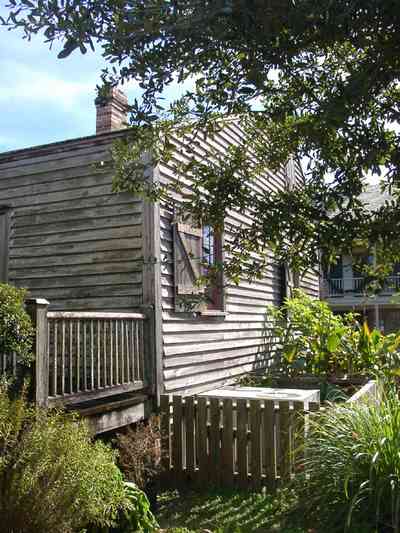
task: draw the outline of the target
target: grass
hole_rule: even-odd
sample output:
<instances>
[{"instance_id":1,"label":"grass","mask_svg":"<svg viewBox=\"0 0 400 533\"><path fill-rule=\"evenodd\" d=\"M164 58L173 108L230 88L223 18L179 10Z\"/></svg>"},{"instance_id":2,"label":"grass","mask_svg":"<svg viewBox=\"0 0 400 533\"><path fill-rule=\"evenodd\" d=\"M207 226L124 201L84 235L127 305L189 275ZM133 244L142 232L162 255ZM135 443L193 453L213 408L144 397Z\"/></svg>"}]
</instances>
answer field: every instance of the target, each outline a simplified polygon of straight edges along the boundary
<instances>
[{"instance_id":1,"label":"grass","mask_svg":"<svg viewBox=\"0 0 400 533\"><path fill-rule=\"evenodd\" d=\"M163 530L169 533L270 533L276 532L285 533L316 533L316 530L308 528L303 524L294 522L293 515L290 519L290 512L296 501L294 494L288 489L279 491L276 496L253 493L223 490L210 490L206 493L169 491L163 493L159 499L160 508L157 518Z\"/></svg>"}]
</instances>

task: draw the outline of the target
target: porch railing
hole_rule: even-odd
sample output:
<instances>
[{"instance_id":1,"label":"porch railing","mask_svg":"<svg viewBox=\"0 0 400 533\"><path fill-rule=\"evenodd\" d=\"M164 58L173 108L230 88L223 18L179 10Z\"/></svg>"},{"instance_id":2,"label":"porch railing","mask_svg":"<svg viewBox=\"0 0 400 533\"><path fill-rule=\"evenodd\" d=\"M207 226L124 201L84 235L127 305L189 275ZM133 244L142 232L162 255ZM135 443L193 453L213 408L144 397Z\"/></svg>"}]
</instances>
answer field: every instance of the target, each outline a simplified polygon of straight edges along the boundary
<instances>
[{"instance_id":1,"label":"porch railing","mask_svg":"<svg viewBox=\"0 0 400 533\"><path fill-rule=\"evenodd\" d=\"M147 315L140 313L66 312L47 312L48 326L49 384L49 396L51 400L62 399L65 403L77 401L86 396L115 394L119 391L126 392L145 387L144 348L144 323Z\"/></svg>"},{"instance_id":2,"label":"porch railing","mask_svg":"<svg viewBox=\"0 0 400 533\"><path fill-rule=\"evenodd\" d=\"M16 375L17 369L17 358L15 353L9 354L5 354L1 353L0 356L0 375L5 374L7 374Z\"/></svg>"},{"instance_id":3,"label":"porch railing","mask_svg":"<svg viewBox=\"0 0 400 533\"><path fill-rule=\"evenodd\" d=\"M357 277L329 278L324 280L324 286L323 288L326 296L331 297L339 297L347 294L362 295L366 288L366 278L359 276ZM383 295L390 294L400 291L400 275L394 275L386 278L379 293Z\"/></svg>"},{"instance_id":4,"label":"porch railing","mask_svg":"<svg viewBox=\"0 0 400 533\"><path fill-rule=\"evenodd\" d=\"M150 316L143 312L124 313L102 312L56 312L48 311L49 302L42 299L28 300L26 307L35 328L35 339L33 348L35 355L35 362L33 372L35 400L40 405L75 404L88 400L143 389L154 385L152 377L153 369L150 352L151 329L152 321ZM17 375L19 370L15 354L0 354L0 376L5 373Z\"/></svg>"},{"instance_id":5,"label":"porch railing","mask_svg":"<svg viewBox=\"0 0 400 533\"><path fill-rule=\"evenodd\" d=\"M333 296L342 295L343 293L343 279L341 278L332 278L328 280L327 279L328 288L328 292L329 296Z\"/></svg>"}]
</instances>

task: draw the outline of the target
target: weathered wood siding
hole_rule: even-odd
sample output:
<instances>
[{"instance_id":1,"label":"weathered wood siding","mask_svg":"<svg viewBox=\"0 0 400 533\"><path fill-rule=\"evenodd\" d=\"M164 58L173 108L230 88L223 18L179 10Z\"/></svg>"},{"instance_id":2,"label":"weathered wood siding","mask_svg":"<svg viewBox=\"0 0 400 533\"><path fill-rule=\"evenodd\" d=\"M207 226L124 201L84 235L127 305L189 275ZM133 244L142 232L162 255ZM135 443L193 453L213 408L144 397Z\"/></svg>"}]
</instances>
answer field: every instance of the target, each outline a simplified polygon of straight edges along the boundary
<instances>
[{"instance_id":1,"label":"weathered wood siding","mask_svg":"<svg viewBox=\"0 0 400 533\"><path fill-rule=\"evenodd\" d=\"M95 169L95 163L109 160L109 147L114 135L102 135L13 152L0 154L0 205L11 206L11 220L9 236L9 282L18 286L27 287L32 297L43 297L50 301L52 309L73 310L124 310L133 308L142 302L142 201L133 199L131 195L112 193L112 170Z\"/></svg>"},{"instance_id":2,"label":"weathered wood siding","mask_svg":"<svg viewBox=\"0 0 400 533\"><path fill-rule=\"evenodd\" d=\"M281 297L281 269L272 262L264 278L251 283L244 280L238 285L228 284L225 291L226 305L226 316L217 317L195 316L188 314L175 312L174 303L174 282L172 212L170 207L163 205L160 213L161 235L163 362L164 387L167 393L175 391L182 393L201 391L232 380L240 375L253 370L265 367L270 356L272 346L266 319L266 307L270 304L279 304ZM273 174L269 173L258 179L255 188L260 192L275 190L285 186L286 180L284 173ZM214 142L221 151L225 151L229 145L238 141L241 132L232 124L217 136ZM235 228L249 223L250 217L233 211L226 219L225 241L230 241ZM159 180L164 183L175 179L173 168L167 164L161 164L158 169ZM319 284L311 278L306 281L308 291ZM180 159L187 157L179 151L179 141L176 141L178 148L175 158ZM201 157L202 145L197 148Z\"/></svg>"}]
</instances>

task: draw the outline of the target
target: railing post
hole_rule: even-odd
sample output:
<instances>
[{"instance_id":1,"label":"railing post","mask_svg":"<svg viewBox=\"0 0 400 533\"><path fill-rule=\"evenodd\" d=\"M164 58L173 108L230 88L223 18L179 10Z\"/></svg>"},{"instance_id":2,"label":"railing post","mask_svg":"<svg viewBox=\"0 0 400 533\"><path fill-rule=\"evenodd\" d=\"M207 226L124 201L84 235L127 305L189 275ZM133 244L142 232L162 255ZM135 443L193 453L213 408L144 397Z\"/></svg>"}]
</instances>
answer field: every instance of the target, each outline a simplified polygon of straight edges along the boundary
<instances>
[{"instance_id":1,"label":"railing post","mask_svg":"<svg viewBox=\"0 0 400 533\"><path fill-rule=\"evenodd\" d=\"M35 356L33 376L34 394L34 398L37 405L45 407L48 405L49 385L49 369L48 346L48 331L47 314L49 303L46 299L35 298L26 300L27 313L29 313L36 332L34 346L34 352Z\"/></svg>"}]
</instances>

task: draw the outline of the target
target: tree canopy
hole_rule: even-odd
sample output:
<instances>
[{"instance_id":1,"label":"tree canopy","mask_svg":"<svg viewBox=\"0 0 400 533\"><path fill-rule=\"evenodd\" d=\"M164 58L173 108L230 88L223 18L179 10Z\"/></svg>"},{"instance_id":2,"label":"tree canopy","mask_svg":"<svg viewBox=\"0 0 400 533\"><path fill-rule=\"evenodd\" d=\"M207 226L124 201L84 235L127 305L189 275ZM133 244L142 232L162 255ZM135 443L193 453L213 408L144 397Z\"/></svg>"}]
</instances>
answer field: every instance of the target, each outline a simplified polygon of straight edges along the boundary
<instances>
[{"instance_id":1,"label":"tree canopy","mask_svg":"<svg viewBox=\"0 0 400 533\"><path fill-rule=\"evenodd\" d=\"M162 139L159 149L152 152L155 160L169 152L168 133L179 128L186 132L195 126L210 131L228 117L239 117L251 140L230 151L229 157L193 162L187 168L197 179L192 197L187 199L187 208L203 220L221 225L224 211L231 208L252 210L255 216L253 226L237 231L235 247L239 252L228 267L233 275L240 275L246 263L247 274L260 273L261 263L244 261L267 246L272 248L278 261L287 262L297 269L315 266L321 252L326 262L332 262L338 254L350 251L356 239L375 249L390 262L398 258L400 247L399 187L400 179L399 119L400 111L400 11L395 0L37 0L9 0L9 19L2 21L10 28L22 28L27 38L42 31L48 43L61 39L63 46L59 58L100 46L111 67L102 73L105 87L130 80L138 80L144 96L131 105L131 123L134 134L140 127L140 142L118 147L116 186L139 193L144 187L136 160L139 153ZM255 194L244 182L262 168L281 169L292 156L303 164L305 185L270 194ZM360 202L359 196L370 174L379 177L383 188L389 188L393 199L372 211ZM192 80L192 88L177 102L164 104L162 91L173 82ZM163 191L146 191L156 197Z\"/></svg>"}]
</instances>

